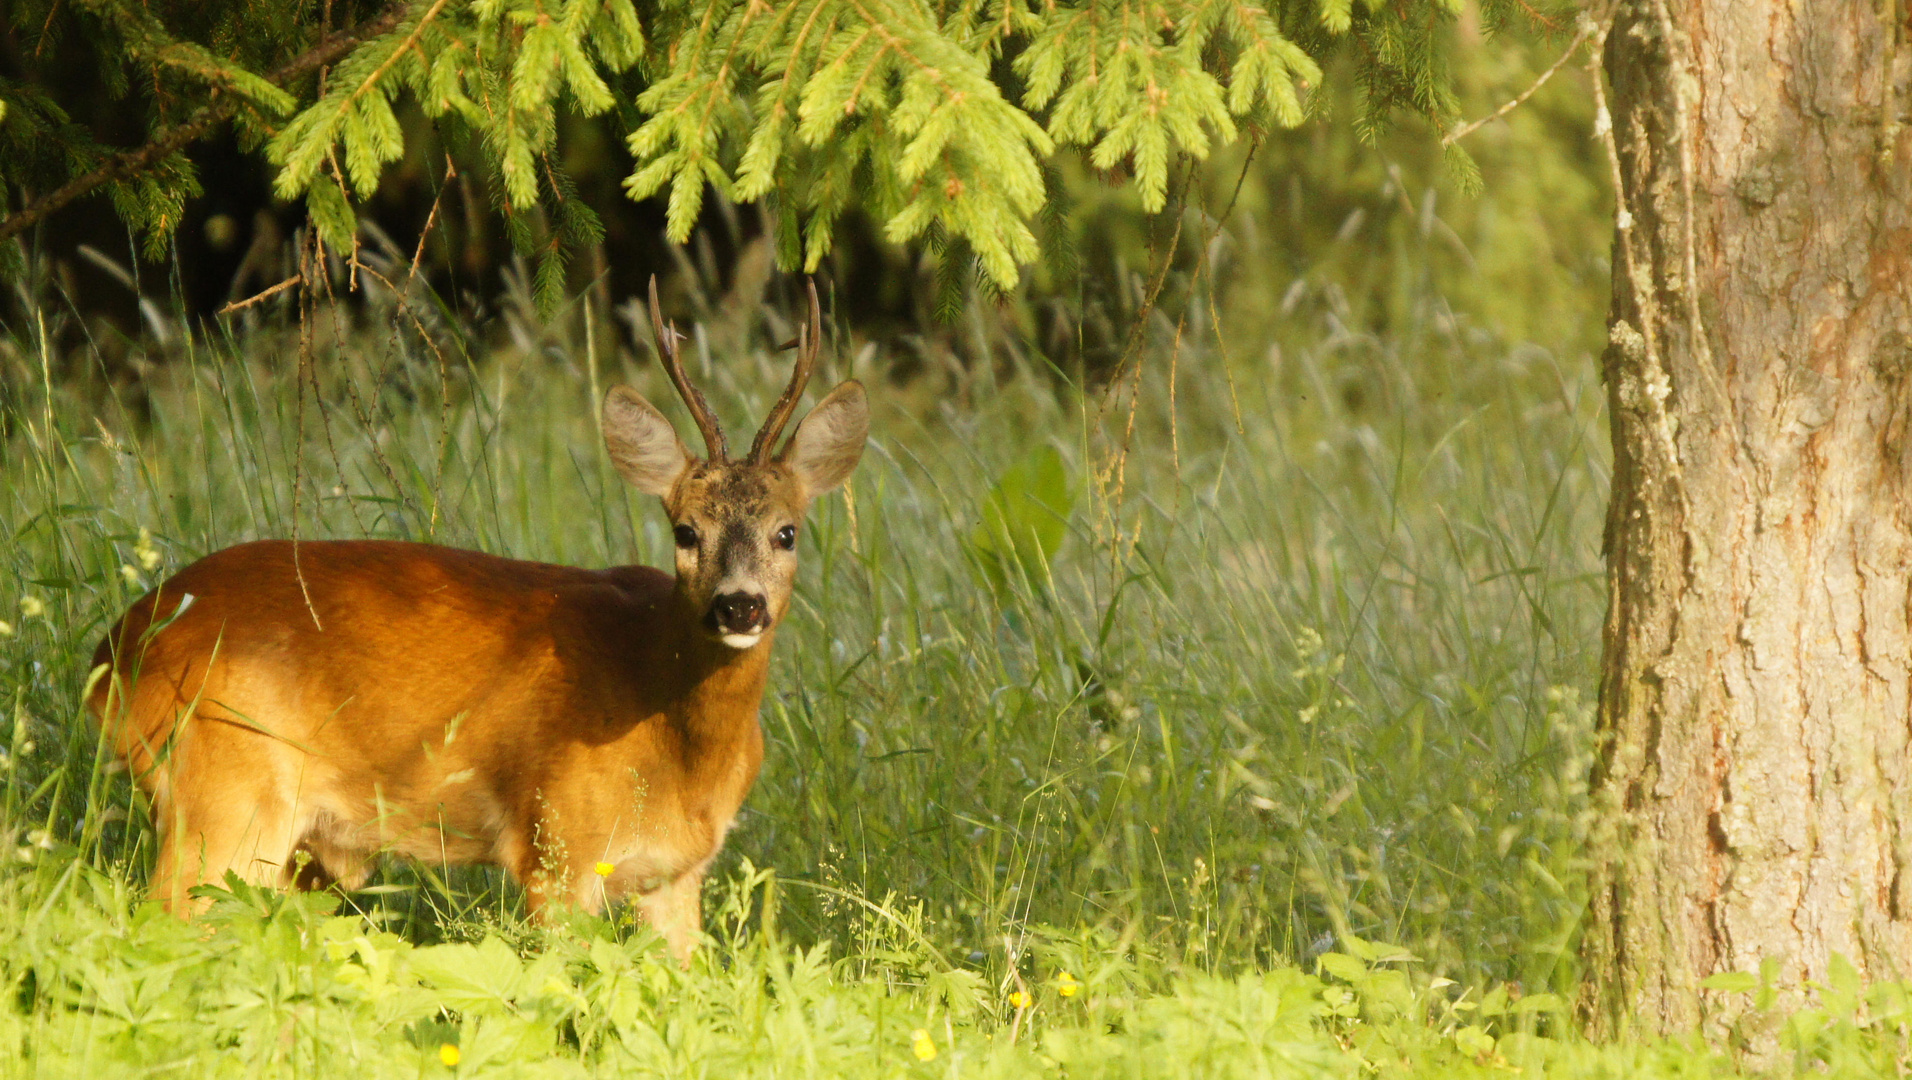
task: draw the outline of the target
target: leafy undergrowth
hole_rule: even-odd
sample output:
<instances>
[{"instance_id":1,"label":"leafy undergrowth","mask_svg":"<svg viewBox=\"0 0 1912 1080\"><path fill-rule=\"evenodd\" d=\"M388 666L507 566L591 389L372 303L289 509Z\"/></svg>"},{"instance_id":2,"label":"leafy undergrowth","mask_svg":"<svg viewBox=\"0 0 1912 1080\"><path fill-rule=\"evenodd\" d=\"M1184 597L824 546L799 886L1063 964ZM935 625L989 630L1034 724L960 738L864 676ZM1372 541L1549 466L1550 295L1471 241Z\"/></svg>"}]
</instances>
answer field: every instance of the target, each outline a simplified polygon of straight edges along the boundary
<instances>
[{"instance_id":1,"label":"leafy undergrowth","mask_svg":"<svg viewBox=\"0 0 1912 1080\"><path fill-rule=\"evenodd\" d=\"M505 925L474 929L472 940L422 945L380 928L376 917L336 915L336 897L257 890L232 880L200 922L188 925L141 901L122 878L51 857L0 882L0 970L8 987L0 1013L0 1060L34 1077L149 1075L232 1076L834 1076L1302 1077L1433 1076L1627 1077L1735 1075L1731 1061L1686 1042L1592 1044L1577 1036L1559 997L1498 988L1483 994L1428 975L1407 951L1349 936L1305 970L1288 965L1232 976L1180 970L1127 943L1089 932L1032 931L1002 985L944 960L925 939L910 939L910 914L879 909L905 931L893 946L844 956L827 943L798 948L775 931L776 877L746 868L713 891L717 933L686 971L667 960L657 936L628 922L582 919L551 930ZM1799 1071L1819 1075L1894 1075L1904 1056L1907 988L1880 985L1864 996L1826 988L1821 1007L1781 1019Z\"/></svg>"}]
</instances>

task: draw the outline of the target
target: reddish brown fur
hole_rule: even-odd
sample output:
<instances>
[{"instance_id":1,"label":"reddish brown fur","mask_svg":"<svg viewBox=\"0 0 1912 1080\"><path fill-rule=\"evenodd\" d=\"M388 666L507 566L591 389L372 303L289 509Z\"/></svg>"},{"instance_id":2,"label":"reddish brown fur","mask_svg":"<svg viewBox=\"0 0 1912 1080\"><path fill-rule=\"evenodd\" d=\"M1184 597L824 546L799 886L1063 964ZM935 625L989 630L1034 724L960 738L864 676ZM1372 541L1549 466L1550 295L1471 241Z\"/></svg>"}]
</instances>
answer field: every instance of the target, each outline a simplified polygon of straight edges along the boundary
<instances>
[{"instance_id":1,"label":"reddish brown fur","mask_svg":"<svg viewBox=\"0 0 1912 1080\"><path fill-rule=\"evenodd\" d=\"M174 909L185 910L187 888L235 870L247 880L291 884L299 848L348 886L362 878L366 859L382 849L452 863L497 861L529 885L534 907L560 895L592 911L627 891L643 891L645 912L675 939L694 929L698 881L758 772L763 747L756 718L772 635L736 652L700 634L665 573L644 566L591 570L516 561L436 546L378 541L301 543L264 541L226 549L188 567L132 608L94 655L116 673L98 683L89 703L154 799L163 841L154 888ZM170 615L188 593L193 603L143 641L156 610ZM111 696L123 683L133 688L124 709ZM204 850L182 850L181 837L197 835ZM599 861L618 866L607 880L593 872Z\"/></svg>"}]
</instances>

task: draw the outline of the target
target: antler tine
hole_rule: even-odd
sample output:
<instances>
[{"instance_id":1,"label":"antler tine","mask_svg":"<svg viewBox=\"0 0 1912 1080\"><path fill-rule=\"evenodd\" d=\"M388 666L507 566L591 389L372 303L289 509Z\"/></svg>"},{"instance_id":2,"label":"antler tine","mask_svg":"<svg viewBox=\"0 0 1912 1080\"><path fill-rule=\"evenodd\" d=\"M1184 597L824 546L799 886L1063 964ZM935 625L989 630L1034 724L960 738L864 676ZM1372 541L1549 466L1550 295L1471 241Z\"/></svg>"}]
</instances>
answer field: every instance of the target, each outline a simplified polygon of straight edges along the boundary
<instances>
[{"instance_id":1,"label":"antler tine","mask_svg":"<svg viewBox=\"0 0 1912 1080\"><path fill-rule=\"evenodd\" d=\"M668 375L691 413L701 433L712 462L722 462L728 459L727 441L719 423L703 395L688 379L677 350L677 336L674 325L665 323L659 305L657 279L653 274L649 286L649 308L657 350Z\"/></svg>"},{"instance_id":2,"label":"antler tine","mask_svg":"<svg viewBox=\"0 0 1912 1080\"><path fill-rule=\"evenodd\" d=\"M752 444L750 459L753 463L762 464L768 460L785 425L795 409L801 395L814 370L821 348L822 334L820 306L813 279L808 284L808 321L800 326L797 339L798 357L790 382L770 412Z\"/></svg>"}]
</instances>

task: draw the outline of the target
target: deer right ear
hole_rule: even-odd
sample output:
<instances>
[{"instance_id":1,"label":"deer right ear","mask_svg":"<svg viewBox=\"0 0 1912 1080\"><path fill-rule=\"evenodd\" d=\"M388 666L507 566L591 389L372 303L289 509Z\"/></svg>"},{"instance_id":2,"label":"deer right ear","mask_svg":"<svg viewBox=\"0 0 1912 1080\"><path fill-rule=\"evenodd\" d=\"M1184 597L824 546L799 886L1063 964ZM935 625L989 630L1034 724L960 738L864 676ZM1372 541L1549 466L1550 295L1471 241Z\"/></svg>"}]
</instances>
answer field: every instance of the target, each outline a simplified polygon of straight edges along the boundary
<instances>
[{"instance_id":1,"label":"deer right ear","mask_svg":"<svg viewBox=\"0 0 1912 1080\"><path fill-rule=\"evenodd\" d=\"M626 386L616 386L608 392L603 407L603 433L611 460L623 477L641 492L666 497L690 463L690 456L668 420L636 391Z\"/></svg>"},{"instance_id":2,"label":"deer right ear","mask_svg":"<svg viewBox=\"0 0 1912 1080\"><path fill-rule=\"evenodd\" d=\"M789 465L802 483L808 497L813 498L841 485L852 473L863 451L869 426L868 402L861 384L855 380L847 380L835 388L803 418L779 459Z\"/></svg>"}]
</instances>

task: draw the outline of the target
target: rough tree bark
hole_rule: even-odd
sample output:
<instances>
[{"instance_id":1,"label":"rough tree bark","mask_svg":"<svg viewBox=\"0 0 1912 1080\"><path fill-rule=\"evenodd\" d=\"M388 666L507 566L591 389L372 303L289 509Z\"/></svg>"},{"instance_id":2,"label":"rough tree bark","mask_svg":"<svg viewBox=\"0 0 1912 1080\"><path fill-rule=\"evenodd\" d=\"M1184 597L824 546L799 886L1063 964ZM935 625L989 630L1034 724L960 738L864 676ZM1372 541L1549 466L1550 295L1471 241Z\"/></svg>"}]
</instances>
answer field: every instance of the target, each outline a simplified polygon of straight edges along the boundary
<instances>
[{"instance_id":1,"label":"rough tree bark","mask_svg":"<svg viewBox=\"0 0 1912 1080\"><path fill-rule=\"evenodd\" d=\"M1906 499L1912 464L1912 144L1900 126L1907 82L1906 4L1820 0L1622 0L1605 49L1620 190L1606 374L1615 465L1607 530L1609 601L1600 714L1604 742L1594 781L1613 832L1597 875L1585 946L1592 1012L1600 1026L1706 1032L1764 1057L1774 1044L1746 1009L1750 995L1702 988L1706 977L1774 962L1782 1000L1799 1000L1803 980L1823 980L1837 953L1867 979L1912 976L1912 594L1912 516Z\"/></svg>"}]
</instances>

